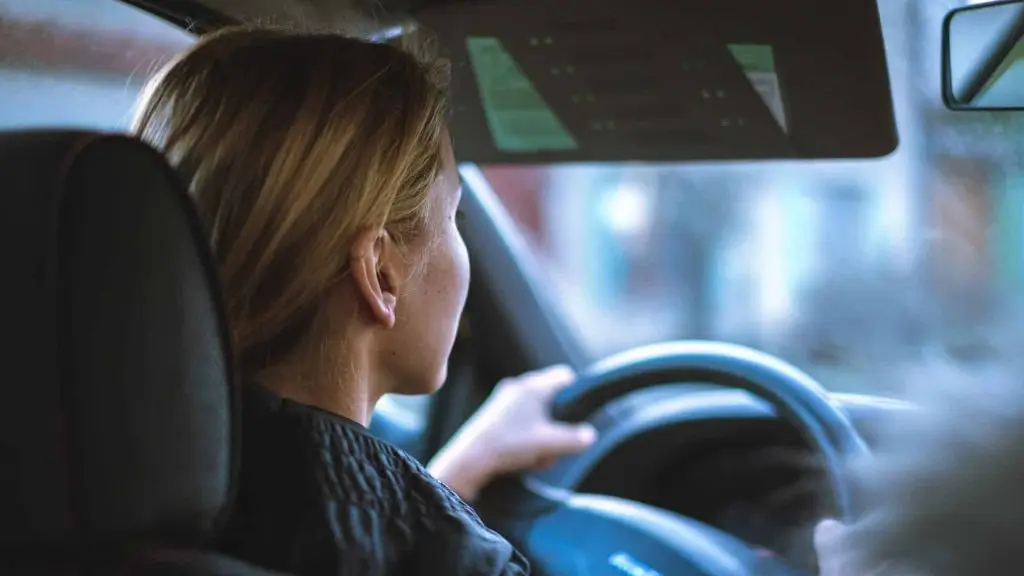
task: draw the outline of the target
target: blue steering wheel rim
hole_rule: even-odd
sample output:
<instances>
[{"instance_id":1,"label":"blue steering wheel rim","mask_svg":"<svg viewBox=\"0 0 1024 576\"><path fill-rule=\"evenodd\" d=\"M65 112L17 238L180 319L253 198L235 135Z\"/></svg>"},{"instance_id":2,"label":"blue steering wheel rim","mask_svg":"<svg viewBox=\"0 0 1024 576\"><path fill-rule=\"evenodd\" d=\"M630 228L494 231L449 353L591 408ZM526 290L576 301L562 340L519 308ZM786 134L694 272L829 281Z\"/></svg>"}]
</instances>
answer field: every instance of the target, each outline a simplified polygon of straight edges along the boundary
<instances>
[{"instance_id":1,"label":"blue steering wheel rim","mask_svg":"<svg viewBox=\"0 0 1024 576\"><path fill-rule=\"evenodd\" d=\"M822 460L834 495L837 511L844 520L853 521L859 511L846 471L850 462L870 456L870 450L847 416L822 385L794 366L778 358L751 348L724 342L693 340L662 343L632 349L597 362L580 374L576 383L557 394L551 406L553 418L568 422L582 422L610 402L627 394L644 388L675 382L703 382L744 390L772 404L780 416L791 422L813 447Z\"/></svg>"}]
</instances>

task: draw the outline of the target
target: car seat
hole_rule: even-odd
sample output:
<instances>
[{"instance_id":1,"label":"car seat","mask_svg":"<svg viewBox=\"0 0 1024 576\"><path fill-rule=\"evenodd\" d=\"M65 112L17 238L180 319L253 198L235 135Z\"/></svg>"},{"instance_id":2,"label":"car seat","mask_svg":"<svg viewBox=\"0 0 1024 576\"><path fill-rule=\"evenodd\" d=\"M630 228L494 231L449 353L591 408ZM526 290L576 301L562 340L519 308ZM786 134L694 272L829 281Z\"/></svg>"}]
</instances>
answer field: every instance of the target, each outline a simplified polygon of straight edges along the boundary
<instances>
[{"instance_id":1,"label":"car seat","mask_svg":"<svg viewBox=\"0 0 1024 576\"><path fill-rule=\"evenodd\" d=\"M0 574L101 574L262 575L271 573L215 553L216 536L230 503L238 461L237 394L232 378L226 325L209 250L191 203L180 181L158 152L127 136L65 131L0 133L0 285L0 362L3 396L0 406Z\"/></svg>"}]
</instances>

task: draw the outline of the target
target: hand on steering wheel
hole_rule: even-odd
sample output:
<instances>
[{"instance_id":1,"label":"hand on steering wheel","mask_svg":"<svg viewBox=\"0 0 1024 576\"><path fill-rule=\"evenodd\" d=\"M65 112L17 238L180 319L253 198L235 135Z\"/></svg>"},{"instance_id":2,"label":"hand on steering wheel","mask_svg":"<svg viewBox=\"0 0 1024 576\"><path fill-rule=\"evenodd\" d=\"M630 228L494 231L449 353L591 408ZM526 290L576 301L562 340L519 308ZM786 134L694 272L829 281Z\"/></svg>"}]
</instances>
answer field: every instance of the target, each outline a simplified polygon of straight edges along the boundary
<instances>
[{"instance_id":1,"label":"hand on steering wheel","mask_svg":"<svg viewBox=\"0 0 1024 576\"><path fill-rule=\"evenodd\" d=\"M472 501L483 487L501 475L546 467L558 458L583 451L593 444L597 436L596 430L588 423L566 423L551 419L550 406L555 395L576 381L576 373L567 365L557 365L500 381L486 401L427 465L431 473L455 491L466 501Z\"/></svg>"},{"instance_id":2,"label":"hand on steering wheel","mask_svg":"<svg viewBox=\"0 0 1024 576\"><path fill-rule=\"evenodd\" d=\"M607 496L578 494L524 475L496 482L482 492L476 506L489 524L508 538L530 559L540 573L555 576L581 574L619 574L719 576L798 574L796 570L728 534L693 519L637 502ZM557 395L551 405L554 418L568 422L581 422L610 401L642 388L674 382L702 382L744 389L772 403L782 417L790 420L818 453L828 474L837 510L845 521L855 517L855 501L842 473L846 461L867 454L867 447L845 415L832 403L826 391L809 376L777 358L744 347L723 343L695 341L656 345L626 352L599 363L581 375L577 382Z\"/></svg>"}]
</instances>

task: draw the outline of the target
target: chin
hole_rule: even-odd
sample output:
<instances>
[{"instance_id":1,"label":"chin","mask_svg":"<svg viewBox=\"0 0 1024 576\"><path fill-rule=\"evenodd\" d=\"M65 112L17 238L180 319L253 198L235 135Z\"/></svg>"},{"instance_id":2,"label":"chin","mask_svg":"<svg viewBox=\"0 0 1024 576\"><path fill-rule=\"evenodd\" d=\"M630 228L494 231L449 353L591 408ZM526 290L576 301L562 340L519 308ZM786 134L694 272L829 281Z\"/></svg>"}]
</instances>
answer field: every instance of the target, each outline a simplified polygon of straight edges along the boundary
<instances>
[{"instance_id":1,"label":"chin","mask_svg":"<svg viewBox=\"0 0 1024 576\"><path fill-rule=\"evenodd\" d=\"M444 363L441 368L437 371L436 375L427 390L422 393L426 394L431 394L441 389L447 380L448 374L448 368L447 363Z\"/></svg>"},{"instance_id":2,"label":"chin","mask_svg":"<svg viewBox=\"0 0 1024 576\"><path fill-rule=\"evenodd\" d=\"M403 395L428 395L438 391L444 384L447 378L447 364L444 364L439 370L433 371L433 376L425 376L417 378L410 378L404 379L404 385L392 393Z\"/></svg>"}]
</instances>

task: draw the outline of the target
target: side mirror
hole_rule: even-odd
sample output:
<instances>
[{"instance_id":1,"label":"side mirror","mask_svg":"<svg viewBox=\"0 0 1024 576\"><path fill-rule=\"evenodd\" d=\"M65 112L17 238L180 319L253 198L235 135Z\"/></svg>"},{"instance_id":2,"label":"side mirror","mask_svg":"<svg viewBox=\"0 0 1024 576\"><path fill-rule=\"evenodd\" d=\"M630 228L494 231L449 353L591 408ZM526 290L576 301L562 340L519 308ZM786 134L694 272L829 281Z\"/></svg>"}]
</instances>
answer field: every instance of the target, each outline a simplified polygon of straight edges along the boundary
<instances>
[{"instance_id":1,"label":"side mirror","mask_svg":"<svg viewBox=\"0 0 1024 576\"><path fill-rule=\"evenodd\" d=\"M1024 13L1024 0L1005 0L960 8L948 12L943 23L942 93L945 105L952 110L1024 110Z\"/></svg>"}]
</instances>

